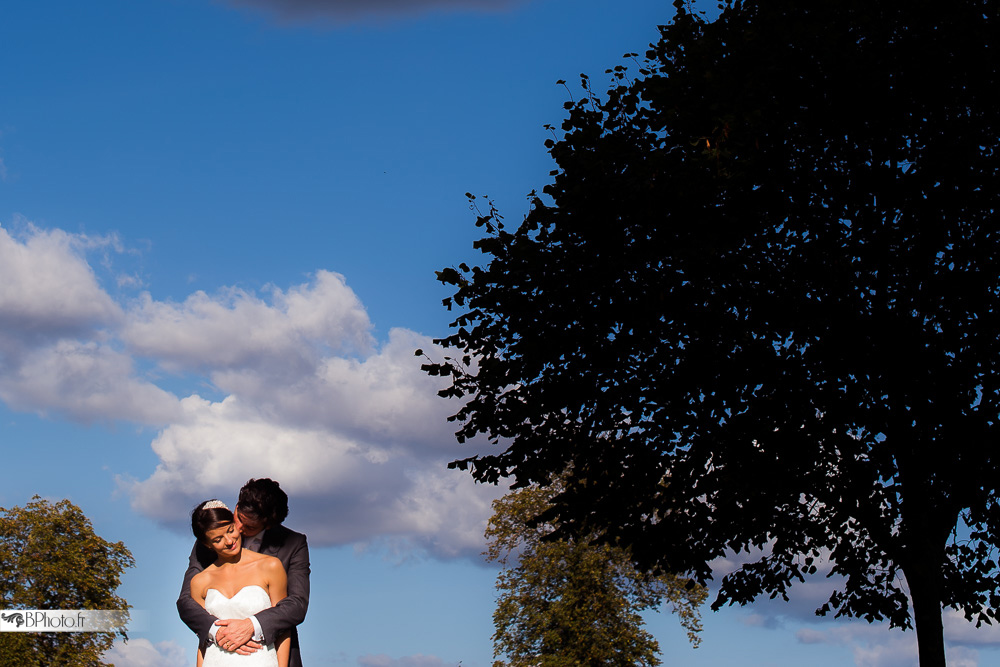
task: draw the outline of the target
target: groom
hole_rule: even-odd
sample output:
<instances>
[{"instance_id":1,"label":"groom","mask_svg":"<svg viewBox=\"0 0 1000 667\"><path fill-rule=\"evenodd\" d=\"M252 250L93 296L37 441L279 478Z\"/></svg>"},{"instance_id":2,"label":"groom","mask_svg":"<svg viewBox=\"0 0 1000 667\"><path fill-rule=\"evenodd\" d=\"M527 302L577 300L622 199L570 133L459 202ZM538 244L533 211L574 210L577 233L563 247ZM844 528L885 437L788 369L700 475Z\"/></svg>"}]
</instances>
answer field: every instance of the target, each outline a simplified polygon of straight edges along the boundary
<instances>
[{"instance_id":1,"label":"groom","mask_svg":"<svg viewBox=\"0 0 1000 667\"><path fill-rule=\"evenodd\" d=\"M221 648L243 654L250 654L266 643L273 643L278 634L291 631L291 647L289 667L302 667L296 626L304 620L308 606L310 568L306 537L281 525L288 513L288 499L277 483L267 478L250 480L242 487L234 514L236 525L243 537L243 547L279 558L287 574L287 596L273 607L260 611L249 619L218 619L209 613L190 596L190 580L214 561L217 556L198 541L193 548L177 604L181 620L197 634L203 644L213 641Z\"/></svg>"}]
</instances>

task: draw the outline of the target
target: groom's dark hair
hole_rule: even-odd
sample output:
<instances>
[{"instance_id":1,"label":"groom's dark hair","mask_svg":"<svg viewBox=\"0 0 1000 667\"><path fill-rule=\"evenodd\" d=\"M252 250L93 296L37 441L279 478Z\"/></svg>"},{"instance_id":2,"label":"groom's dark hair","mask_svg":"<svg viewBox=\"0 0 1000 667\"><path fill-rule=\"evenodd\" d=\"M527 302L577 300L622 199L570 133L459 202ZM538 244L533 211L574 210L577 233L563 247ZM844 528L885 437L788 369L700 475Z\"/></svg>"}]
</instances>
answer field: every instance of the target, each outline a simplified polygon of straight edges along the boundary
<instances>
[{"instance_id":1,"label":"groom's dark hair","mask_svg":"<svg viewBox=\"0 0 1000 667\"><path fill-rule=\"evenodd\" d=\"M277 482L267 478L260 479L250 479L240 490L237 504L239 513L252 520L263 522L266 529L282 523L288 514L288 498Z\"/></svg>"}]
</instances>

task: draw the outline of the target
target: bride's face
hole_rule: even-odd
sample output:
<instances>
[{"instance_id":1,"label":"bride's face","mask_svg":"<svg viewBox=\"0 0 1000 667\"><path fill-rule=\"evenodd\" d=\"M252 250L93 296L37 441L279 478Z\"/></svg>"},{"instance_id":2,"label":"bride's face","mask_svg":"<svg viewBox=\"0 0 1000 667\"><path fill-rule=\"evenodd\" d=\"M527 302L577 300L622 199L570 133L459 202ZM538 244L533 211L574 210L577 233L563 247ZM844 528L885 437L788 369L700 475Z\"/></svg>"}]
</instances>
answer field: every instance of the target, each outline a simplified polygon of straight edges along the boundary
<instances>
[{"instance_id":1,"label":"bride's face","mask_svg":"<svg viewBox=\"0 0 1000 667\"><path fill-rule=\"evenodd\" d=\"M214 551L221 556L231 556L235 555L240 551L241 545L241 535L233 522L210 530L206 532L206 541L208 546Z\"/></svg>"}]
</instances>

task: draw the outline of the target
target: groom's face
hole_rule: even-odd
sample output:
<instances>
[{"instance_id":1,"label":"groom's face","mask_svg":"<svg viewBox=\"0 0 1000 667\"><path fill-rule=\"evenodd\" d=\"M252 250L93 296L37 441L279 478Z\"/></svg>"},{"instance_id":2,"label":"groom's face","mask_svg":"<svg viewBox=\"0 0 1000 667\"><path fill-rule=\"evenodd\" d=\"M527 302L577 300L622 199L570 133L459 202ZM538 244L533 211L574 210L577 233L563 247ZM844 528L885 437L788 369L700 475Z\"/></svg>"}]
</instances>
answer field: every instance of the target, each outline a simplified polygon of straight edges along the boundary
<instances>
[{"instance_id":1,"label":"groom's face","mask_svg":"<svg viewBox=\"0 0 1000 667\"><path fill-rule=\"evenodd\" d=\"M263 522L248 517L240 512L238 505L234 514L235 523L237 528L244 537L252 537L258 534L265 527Z\"/></svg>"}]
</instances>

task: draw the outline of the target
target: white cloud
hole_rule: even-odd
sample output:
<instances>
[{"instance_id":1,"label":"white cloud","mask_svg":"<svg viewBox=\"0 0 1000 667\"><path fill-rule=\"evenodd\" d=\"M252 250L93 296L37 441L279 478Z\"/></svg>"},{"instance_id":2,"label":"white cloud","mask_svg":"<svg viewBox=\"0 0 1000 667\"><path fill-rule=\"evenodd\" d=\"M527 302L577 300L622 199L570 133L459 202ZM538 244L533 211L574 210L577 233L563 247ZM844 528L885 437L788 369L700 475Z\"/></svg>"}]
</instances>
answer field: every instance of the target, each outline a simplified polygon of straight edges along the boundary
<instances>
[{"instance_id":1,"label":"white cloud","mask_svg":"<svg viewBox=\"0 0 1000 667\"><path fill-rule=\"evenodd\" d=\"M148 292L122 306L103 289L87 256L97 251L102 275L114 282L114 258L125 251L115 237L92 237L40 230L27 223L24 237L15 238L0 228L0 325L0 385L0 399L12 408L87 422L125 420L161 427L151 445L160 462L144 479L125 482L136 510L183 531L191 507L208 497L231 498L249 477L276 478L292 497L291 525L307 533L313 544L375 544L406 552L416 548L442 558L479 554L491 503L503 490L475 485L467 473L446 469L447 461L473 453L468 446L458 446L446 417L458 407L436 396L445 381L422 373L415 349L435 350L429 338L398 327L382 342L375 341L365 308L340 274L320 270L305 283L287 288L269 287L263 295L235 288L195 293L180 303L158 301ZM157 384L160 378L137 370L151 366L207 387L208 398L193 394L181 399Z\"/></svg>"},{"instance_id":2,"label":"white cloud","mask_svg":"<svg viewBox=\"0 0 1000 667\"><path fill-rule=\"evenodd\" d=\"M241 290L224 290L213 296L199 292L180 304L158 303L147 294L128 316L124 336L131 350L157 361L170 370L207 373L214 387L227 397L215 402L193 395L181 401L183 416L163 430L152 444L161 461L153 476L130 487L135 508L164 522L177 522L200 500L214 496L229 497L250 477L268 476L278 480L294 499L289 524L306 530L311 540L321 544L378 543L402 550L417 545L442 558L481 552L484 523L500 490L476 486L467 473L446 470L446 462L469 452L454 441L453 427L445 418L457 408L436 395L444 381L421 372L416 348L435 349L429 338L401 328L391 330L387 341L376 347L364 308L339 274L320 271L311 282L284 291L273 287L267 300Z\"/></svg>"},{"instance_id":3,"label":"white cloud","mask_svg":"<svg viewBox=\"0 0 1000 667\"><path fill-rule=\"evenodd\" d=\"M798 641L808 644L818 644L823 643L850 646L856 667L911 667L918 663L917 639L914 631L889 630L885 624L870 624L857 621L840 623L829 629L802 628L796 634ZM947 663L953 667L977 667L981 664L978 650L954 641L946 626L945 634Z\"/></svg>"},{"instance_id":4,"label":"white cloud","mask_svg":"<svg viewBox=\"0 0 1000 667\"><path fill-rule=\"evenodd\" d=\"M0 226L0 340L6 341L8 350L13 342L70 335L91 337L95 329L113 326L121 320L122 310L100 287L93 271L85 259L84 250L115 243L111 238L68 234L60 230L44 231L27 224L23 239L14 238L6 229Z\"/></svg>"},{"instance_id":5,"label":"white cloud","mask_svg":"<svg viewBox=\"0 0 1000 667\"><path fill-rule=\"evenodd\" d=\"M351 441L320 430L277 426L263 418L251 407L232 396L214 403L193 395L182 400L184 418L161 432L151 445L161 461L153 476L133 489L134 504L146 514L167 521L198 500L217 495L223 497L230 496L250 477L270 476L278 480L290 490L301 494L318 495L327 489L351 484L362 475L362 468L384 462L385 456L375 448L363 448Z\"/></svg>"},{"instance_id":6,"label":"white cloud","mask_svg":"<svg viewBox=\"0 0 1000 667\"><path fill-rule=\"evenodd\" d=\"M834 620L832 614L827 619L827 625L822 629L807 627L799 630L796 636L801 643L833 643L851 645L855 653L856 664L877 667L915 664L915 633L890 630L887 623L869 624L854 620ZM763 595L751 605L752 611L741 620L745 625L773 629L785 626L788 621L808 624L822 622L815 614L815 610L827 602L833 589L842 586L843 576L829 576L833 566L825 553L814 562L819 571L802 582L797 582L789 589L789 599L786 603L780 597L772 600ZM943 609L944 638L948 646L949 664L978 664L959 662L976 658L975 647L1000 648L1000 626L983 625L979 628L965 619L962 613L953 609ZM713 576L717 582L725 575L734 571L742 564L758 560L762 552L755 550L738 554L729 551L726 557L713 562Z\"/></svg>"},{"instance_id":7,"label":"white cloud","mask_svg":"<svg viewBox=\"0 0 1000 667\"><path fill-rule=\"evenodd\" d=\"M216 403L194 396L181 400L185 416L162 431L152 445L161 462L153 476L132 486L133 504L141 511L166 523L177 523L200 499L231 496L250 477L268 476L278 480L293 498L289 525L305 530L315 544L338 544L380 542L399 548L418 546L440 557L478 554L482 548L482 535L491 502L502 490L475 485L467 473L447 470L446 463L457 454L445 416L452 407L436 396L438 382L422 373L412 351L418 346L431 347L430 340L398 329L382 349L365 360L321 359L314 374L286 385L278 378L251 370L225 374L221 385L234 392Z\"/></svg>"},{"instance_id":8,"label":"white cloud","mask_svg":"<svg viewBox=\"0 0 1000 667\"><path fill-rule=\"evenodd\" d=\"M962 613L953 609L945 609L943 615L943 622L945 638L949 644L966 646L970 647L977 646L1000 648L1000 624L988 625L984 624L977 628L975 622L968 622Z\"/></svg>"},{"instance_id":9,"label":"white cloud","mask_svg":"<svg viewBox=\"0 0 1000 667\"><path fill-rule=\"evenodd\" d=\"M947 663L953 667L978 667L981 665L979 652L973 649L966 647L956 646L958 647L950 647L946 649L946 655Z\"/></svg>"},{"instance_id":10,"label":"white cloud","mask_svg":"<svg viewBox=\"0 0 1000 667\"><path fill-rule=\"evenodd\" d=\"M165 424L178 413L175 397L136 375L132 358L114 348L114 332L125 320L123 309L102 289L85 253L117 253L122 250L116 237L76 235L57 230L43 230L22 221L23 232L16 237L0 226L0 398L13 408L47 414L60 413L81 421L126 419L142 423Z\"/></svg>"},{"instance_id":11,"label":"white cloud","mask_svg":"<svg viewBox=\"0 0 1000 667\"><path fill-rule=\"evenodd\" d=\"M0 398L13 408L47 413L58 412L85 423L96 419L112 421L121 419L155 425L167 423L181 414L176 397L151 383L135 377L132 358L99 343L62 339L55 343L23 352L17 362L0 374Z\"/></svg>"},{"instance_id":12,"label":"white cloud","mask_svg":"<svg viewBox=\"0 0 1000 667\"><path fill-rule=\"evenodd\" d=\"M467 451L455 442L452 425L446 422L447 415L458 408L435 394L444 384L419 370L421 360L413 355L418 347L433 349L429 338L404 329L393 329L382 347L365 357L327 356L316 360L313 366L291 377L286 374L289 364L283 364L278 370L250 368L213 373L214 384L225 392L238 396L257 407L272 420L278 423L335 431L347 435L353 440L364 440L383 449L403 449L436 452L453 458Z\"/></svg>"},{"instance_id":13,"label":"white cloud","mask_svg":"<svg viewBox=\"0 0 1000 667\"><path fill-rule=\"evenodd\" d=\"M273 372L285 370L297 373L312 365L324 351L363 353L371 348L370 323L362 305L340 274L319 270L312 284L294 287L285 292L277 288L271 288L271 304L244 290L229 288L213 296L200 291L191 295L181 304L154 301L147 292L130 314L122 336L135 353L156 359L166 367L177 370L268 368Z\"/></svg>"},{"instance_id":14,"label":"white cloud","mask_svg":"<svg viewBox=\"0 0 1000 667\"><path fill-rule=\"evenodd\" d=\"M133 638L126 642L118 639L112 648L103 656L103 660L122 667L176 667L194 664L194 651L183 648L174 641L166 641L153 644L150 640L142 638Z\"/></svg>"},{"instance_id":15,"label":"white cloud","mask_svg":"<svg viewBox=\"0 0 1000 667\"><path fill-rule=\"evenodd\" d=\"M752 627L758 627L770 629L774 629L782 627L781 617L773 614L752 613L742 617L741 622L745 625Z\"/></svg>"},{"instance_id":16,"label":"white cloud","mask_svg":"<svg viewBox=\"0 0 1000 667\"><path fill-rule=\"evenodd\" d=\"M918 664L918 654L915 634L904 635L893 635L883 642L875 642L852 646L855 665L859 667L911 667Z\"/></svg>"}]
</instances>

